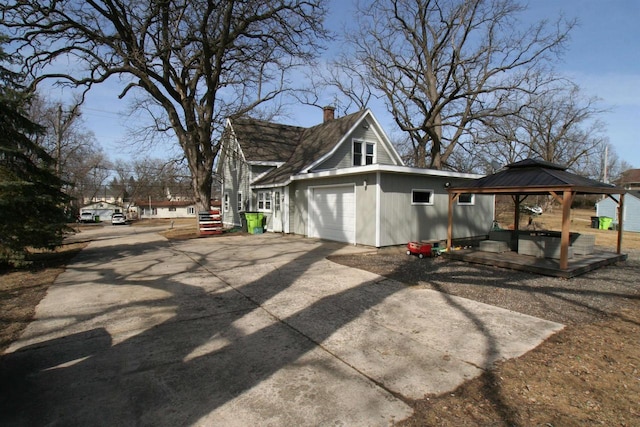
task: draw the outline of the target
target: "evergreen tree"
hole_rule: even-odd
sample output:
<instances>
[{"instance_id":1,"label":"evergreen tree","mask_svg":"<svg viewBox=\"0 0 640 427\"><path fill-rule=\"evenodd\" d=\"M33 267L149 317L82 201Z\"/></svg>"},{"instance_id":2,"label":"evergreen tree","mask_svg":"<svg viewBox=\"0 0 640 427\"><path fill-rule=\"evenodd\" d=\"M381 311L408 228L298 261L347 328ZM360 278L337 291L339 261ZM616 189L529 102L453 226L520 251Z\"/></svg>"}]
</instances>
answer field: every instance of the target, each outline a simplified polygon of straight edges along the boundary
<instances>
[{"instance_id":1,"label":"evergreen tree","mask_svg":"<svg viewBox=\"0 0 640 427\"><path fill-rule=\"evenodd\" d=\"M41 248L52 249L61 244L66 227L65 206L69 199L61 190L61 181L55 174L53 168L53 159L40 147L31 140L30 136L41 132L42 128L28 119L26 114L29 98L20 82L20 75L9 69L13 58L6 54L2 46L7 40L0 38L0 263L13 264L24 259L30 248Z\"/></svg>"}]
</instances>

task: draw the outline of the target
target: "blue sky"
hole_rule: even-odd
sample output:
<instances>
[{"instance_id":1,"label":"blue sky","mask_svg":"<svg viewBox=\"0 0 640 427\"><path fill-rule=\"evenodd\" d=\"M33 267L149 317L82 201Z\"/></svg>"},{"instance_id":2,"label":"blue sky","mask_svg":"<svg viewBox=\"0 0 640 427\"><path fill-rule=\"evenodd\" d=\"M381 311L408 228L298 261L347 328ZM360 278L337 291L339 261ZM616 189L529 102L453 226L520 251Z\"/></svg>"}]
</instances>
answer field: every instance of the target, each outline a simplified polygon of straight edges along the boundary
<instances>
[{"instance_id":1,"label":"blue sky","mask_svg":"<svg viewBox=\"0 0 640 427\"><path fill-rule=\"evenodd\" d=\"M557 64L557 70L579 84L586 95L599 97L601 101L598 106L608 111L600 117L606 125L605 133L619 158L640 169L640 147L637 122L640 122L640 14L640 0L531 0L526 16L533 20L548 18L553 21L561 12L568 18L578 18L579 24L573 31L563 60ZM83 110L86 126L94 132L100 144L111 158L128 158L138 151L125 149L127 136L124 127L127 121L132 125L126 114L128 102L117 98L118 89L111 84L101 87L94 87ZM341 23L350 16L351 3L343 0L329 0L330 13L328 23L333 30L341 29ZM321 122L321 111L311 108L299 108L291 117L290 124L309 126ZM394 132L393 122L382 106L375 106L371 108L389 135Z\"/></svg>"}]
</instances>

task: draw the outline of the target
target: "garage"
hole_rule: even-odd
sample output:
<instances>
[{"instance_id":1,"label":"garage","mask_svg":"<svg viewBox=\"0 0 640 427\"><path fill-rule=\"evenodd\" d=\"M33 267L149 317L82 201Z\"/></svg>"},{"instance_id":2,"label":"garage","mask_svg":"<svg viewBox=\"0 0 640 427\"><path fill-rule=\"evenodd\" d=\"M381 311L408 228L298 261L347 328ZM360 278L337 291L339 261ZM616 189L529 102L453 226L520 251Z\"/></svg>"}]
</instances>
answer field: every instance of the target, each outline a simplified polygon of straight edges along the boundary
<instances>
[{"instance_id":1,"label":"garage","mask_svg":"<svg viewBox=\"0 0 640 427\"><path fill-rule=\"evenodd\" d=\"M350 243L356 243L355 228L355 187L352 183L348 185L338 186L314 187L310 188L309 209L308 236L329 240Z\"/></svg>"}]
</instances>

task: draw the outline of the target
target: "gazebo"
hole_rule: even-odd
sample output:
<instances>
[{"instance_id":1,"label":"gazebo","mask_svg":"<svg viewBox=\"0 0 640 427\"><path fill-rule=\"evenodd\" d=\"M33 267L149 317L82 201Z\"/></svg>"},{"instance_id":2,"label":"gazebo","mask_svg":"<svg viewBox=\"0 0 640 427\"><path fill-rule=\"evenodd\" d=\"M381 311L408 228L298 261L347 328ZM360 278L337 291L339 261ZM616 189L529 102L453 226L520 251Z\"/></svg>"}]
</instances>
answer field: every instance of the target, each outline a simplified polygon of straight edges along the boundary
<instances>
[{"instance_id":1,"label":"gazebo","mask_svg":"<svg viewBox=\"0 0 640 427\"><path fill-rule=\"evenodd\" d=\"M566 171L565 167L546 161L535 159L527 159L506 166L503 170L476 180L468 182L464 186L447 188L449 195L447 252L451 253L453 234L453 210L455 202L461 194L478 194L511 195L515 201L514 214L514 234L518 233L520 218L520 205L528 197L534 195L550 195L562 205L562 226L560 238L560 249L559 266L560 270L567 270L569 263L570 225L570 210L573 199L578 194L603 194L614 200L618 205L618 220L617 255L621 255L622 237L622 212L625 192L623 188L593 180Z\"/></svg>"}]
</instances>

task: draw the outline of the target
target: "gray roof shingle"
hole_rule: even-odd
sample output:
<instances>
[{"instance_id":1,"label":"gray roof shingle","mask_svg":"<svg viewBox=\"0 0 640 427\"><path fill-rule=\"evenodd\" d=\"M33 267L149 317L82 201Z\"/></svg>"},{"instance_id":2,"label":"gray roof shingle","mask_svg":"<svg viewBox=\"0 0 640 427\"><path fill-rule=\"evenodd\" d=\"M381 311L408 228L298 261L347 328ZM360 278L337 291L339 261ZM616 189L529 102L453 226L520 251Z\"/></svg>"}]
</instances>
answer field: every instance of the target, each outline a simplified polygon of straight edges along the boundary
<instances>
[{"instance_id":1,"label":"gray roof shingle","mask_svg":"<svg viewBox=\"0 0 640 427\"><path fill-rule=\"evenodd\" d=\"M533 193L535 189L539 189L540 194L546 193L545 188L565 188L569 187L578 188L583 192L591 193L608 192L617 192L615 186L568 172L565 167L541 160L533 159L528 159L505 166L506 169L485 177L465 183L464 188L471 189L497 189L507 192L512 188L514 193Z\"/></svg>"},{"instance_id":2,"label":"gray roof shingle","mask_svg":"<svg viewBox=\"0 0 640 427\"><path fill-rule=\"evenodd\" d=\"M237 119L232 121L232 125L239 143L247 161L279 161L284 162L283 166L274 169L252 184L259 185L273 185L286 184L290 178L315 162L331 151L363 116L367 110L362 110L355 113L325 122L310 128L303 128L250 119Z\"/></svg>"},{"instance_id":3,"label":"gray roof shingle","mask_svg":"<svg viewBox=\"0 0 640 427\"><path fill-rule=\"evenodd\" d=\"M289 158L299 143L303 132L305 128L280 124L249 118L241 118L232 120L232 126L237 139L240 144L246 160L250 162L286 162Z\"/></svg>"}]
</instances>

